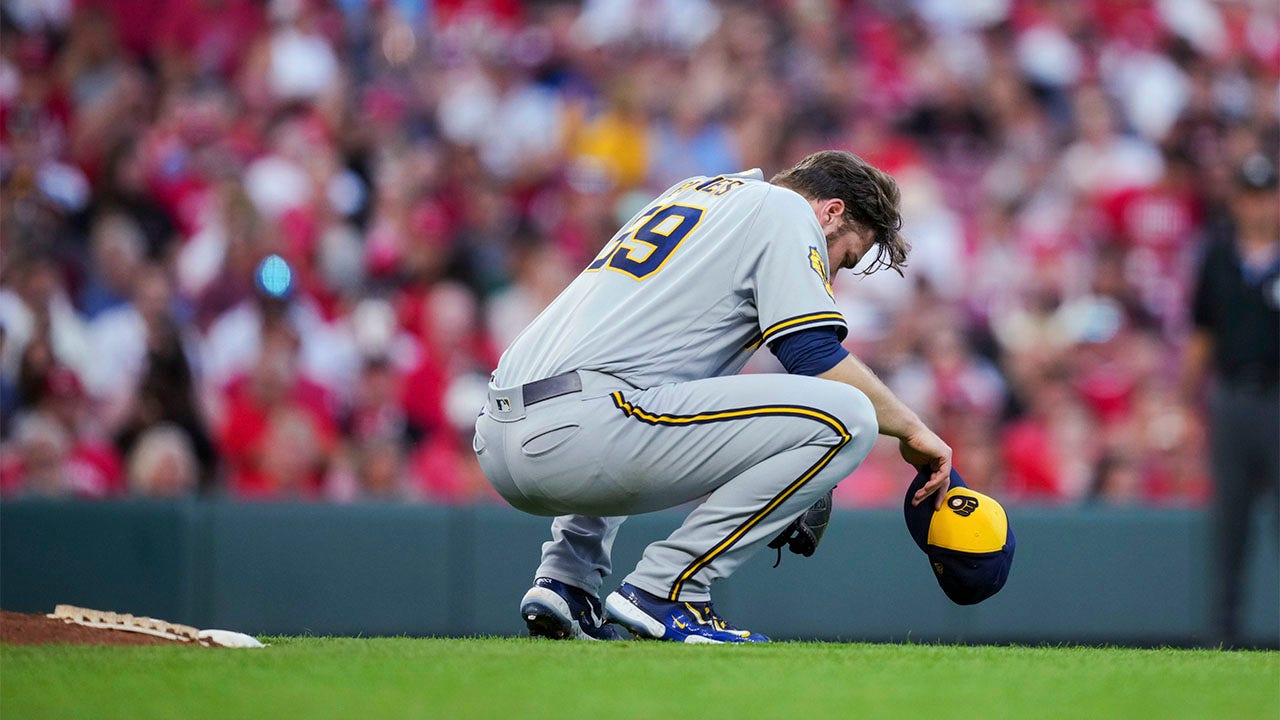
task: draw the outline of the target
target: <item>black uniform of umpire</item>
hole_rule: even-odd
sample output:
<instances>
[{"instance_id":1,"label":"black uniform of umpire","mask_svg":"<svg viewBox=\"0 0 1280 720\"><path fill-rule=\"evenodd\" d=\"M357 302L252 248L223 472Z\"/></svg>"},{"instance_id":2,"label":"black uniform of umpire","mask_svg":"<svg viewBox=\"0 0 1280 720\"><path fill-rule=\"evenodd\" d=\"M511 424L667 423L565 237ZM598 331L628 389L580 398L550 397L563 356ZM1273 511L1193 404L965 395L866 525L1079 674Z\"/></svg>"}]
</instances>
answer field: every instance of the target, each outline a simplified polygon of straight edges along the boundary
<instances>
[{"instance_id":1,"label":"black uniform of umpire","mask_svg":"<svg viewBox=\"0 0 1280 720\"><path fill-rule=\"evenodd\" d=\"M1238 642L1241 588L1252 510L1265 500L1274 506L1280 490L1280 214L1275 165L1260 155L1249 158L1236 175L1231 218L1212 231L1196 284L1193 310L1194 334L1191 354L1200 353L1200 371L1208 364L1215 377L1209 401L1214 495L1211 511L1211 641L1232 645ZM1278 523L1269 528L1275 534Z\"/></svg>"}]
</instances>

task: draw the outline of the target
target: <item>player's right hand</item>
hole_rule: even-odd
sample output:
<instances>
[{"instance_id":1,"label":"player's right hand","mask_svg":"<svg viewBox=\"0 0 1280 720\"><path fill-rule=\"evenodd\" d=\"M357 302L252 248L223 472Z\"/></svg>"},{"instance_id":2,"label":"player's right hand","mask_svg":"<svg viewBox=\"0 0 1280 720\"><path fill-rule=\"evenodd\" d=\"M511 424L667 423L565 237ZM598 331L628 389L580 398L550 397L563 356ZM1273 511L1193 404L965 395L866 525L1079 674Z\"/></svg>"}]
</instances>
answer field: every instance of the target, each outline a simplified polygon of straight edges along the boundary
<instances>
[{"instance_id":1,"label":"player's right hand","mask_svg":"<svg viewBox=\"0 0 1280 720\"><path fill-rule=\"evenodd\" d=\"M931 472L930 479L914 494L911 505L916 506L933 494L935 510L941 508L944 496L949 488L952 459L952 449L937 435L926 428L922 429L905 437L900 440L900 452L904 460L916 468L929 468Z\"/></svg>"}]
</instances>

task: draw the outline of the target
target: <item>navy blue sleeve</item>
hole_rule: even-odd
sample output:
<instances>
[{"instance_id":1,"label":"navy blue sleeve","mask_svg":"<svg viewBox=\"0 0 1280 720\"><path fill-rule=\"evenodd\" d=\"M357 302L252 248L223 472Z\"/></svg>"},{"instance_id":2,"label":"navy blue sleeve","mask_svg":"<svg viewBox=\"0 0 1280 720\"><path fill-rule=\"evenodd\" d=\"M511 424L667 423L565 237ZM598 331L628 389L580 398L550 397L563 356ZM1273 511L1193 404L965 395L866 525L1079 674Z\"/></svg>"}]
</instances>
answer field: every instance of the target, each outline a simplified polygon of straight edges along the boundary
<instances>
[{"instance_id":1,"label":"navy blue sleeve","mask_svg":"<svg viewBox=\"0 0 1280 720\"><path fill-rule=\"evenodd\" d=\"M828 371L846 357L848 353L840 344L835 326L828 325L798 331L783 337L769 344L769 348L777 357L787 371L792 374L815 376Z\"/></svg>"}]
</instances>

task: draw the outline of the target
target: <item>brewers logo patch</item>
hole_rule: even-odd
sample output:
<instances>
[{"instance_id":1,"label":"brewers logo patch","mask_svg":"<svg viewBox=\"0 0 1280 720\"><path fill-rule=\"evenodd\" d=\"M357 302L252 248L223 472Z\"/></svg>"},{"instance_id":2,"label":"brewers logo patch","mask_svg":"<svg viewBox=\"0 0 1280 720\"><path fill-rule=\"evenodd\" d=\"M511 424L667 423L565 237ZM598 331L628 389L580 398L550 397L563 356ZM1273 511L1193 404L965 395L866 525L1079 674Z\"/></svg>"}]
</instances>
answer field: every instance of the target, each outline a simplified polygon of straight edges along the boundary
<instances>
[{"instance_id":1,"label":"brewers logo patch","mask_svg":"<svg viewBox=\"0 0 1280 720\"><path fill-rule=\"evenodd\" d=\"M956 494L949 498L947 502L948 507L954 512L963 517L969 517L979 505L978 499L972 496Z\"/></svg>"},{"instance_id":2,"label":"brewers logo patch","mask_svg":"<svg viewBox=\"0 0 1280 720\"><path fill-rule=\"evenodd\" d=\"M1005 545L1008 535L1008 522L1003 510L997 502L981 493L961 487L950 489L945 497L944 508L932 513L927 531L927 544L940 548L966 553L987 553L1001 550Z\"/></svg>"},{"instance_id":3,"label":"brewers logo patch","mask_svg":"<svg viewBox=\"0 0 1280 720\"><path fill-rule=\"evenodd\" d=\"M809 255L809 259L811 267L820 277L828 294L834 299L834 294L826 267L817 248L811 246Z\"/></svg>"}]
</instances>

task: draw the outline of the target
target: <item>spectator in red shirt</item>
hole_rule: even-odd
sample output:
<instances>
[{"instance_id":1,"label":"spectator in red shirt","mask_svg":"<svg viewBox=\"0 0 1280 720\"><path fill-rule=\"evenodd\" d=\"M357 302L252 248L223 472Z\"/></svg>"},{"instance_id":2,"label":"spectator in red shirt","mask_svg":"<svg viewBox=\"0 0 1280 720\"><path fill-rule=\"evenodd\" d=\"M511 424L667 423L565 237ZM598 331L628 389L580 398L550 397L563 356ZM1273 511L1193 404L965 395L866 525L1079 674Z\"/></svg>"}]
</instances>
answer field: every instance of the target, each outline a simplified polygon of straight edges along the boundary
<instances>
[{"instance_id":1,"label":"spectator in red shirt","mask_svg":"<svg viewBox=\"0 0 1280 720\"><path fill-rule=\"evenodd\" d=\"M298 339L285 324L268 320L263 330L260 355L251 370L233 380L224 391L225 405L219 436L221 448L230 470L230 492L236 497L247 499L313 498L320 495L336 439L336 430L324 389L298 372Z\"/></svg>"},{"instance_id":2,"label":"spectator in red shirt","mask_svg":"<svg viewBox=\"0 0 1280 720\"><path fill-rule=\"evenodd\" d=\"M34 407L17 419L15 433L17 452L0 461L1 487L5 495L33 495L51 497L103 498L119 494L124 488L122 461L112 446L94 433L89 416L89 401L78 379L70 369L55 365L44 373Z\"/></svg>"}]
</instances>

